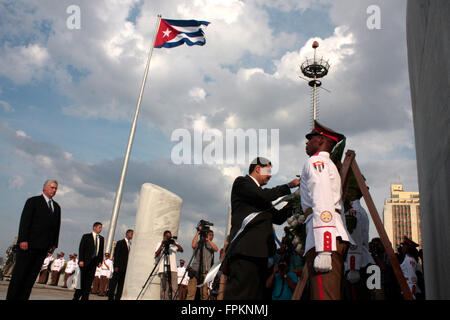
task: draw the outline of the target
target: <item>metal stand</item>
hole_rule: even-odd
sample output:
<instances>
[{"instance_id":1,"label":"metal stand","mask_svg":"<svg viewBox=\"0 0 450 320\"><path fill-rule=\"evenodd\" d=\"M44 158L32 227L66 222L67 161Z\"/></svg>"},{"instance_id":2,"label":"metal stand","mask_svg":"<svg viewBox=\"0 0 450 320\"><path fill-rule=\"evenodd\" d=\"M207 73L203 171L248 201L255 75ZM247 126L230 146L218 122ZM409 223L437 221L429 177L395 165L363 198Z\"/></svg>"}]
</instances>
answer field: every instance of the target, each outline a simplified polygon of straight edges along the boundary
<instances>
[{"instance_id":1,"label":"metal stand","mask_svg":"<svg viewBox=\"0 0 450 320\"><path fill-rule=\"evenodd\" d=\"M136 299L137 300L139 300L144 292L145 288L147 287L149 282L152 277L156 275L154 273L157 268L160 264L163 259L164 263L164 272L166 272L167 280L168 278L169 292L169 299L172 300L172 295L171 274L169 256L169 244L163 244L163 251L162 253L163 255L158 262L154 267L143 286Z\"/></svg>"},{"instance_id":2,"label":"metal stand","mask_svg":"<svg viewBox=\"0 0 450 320\"><path fill-rule=\"evenodd\" d=\"M198 284L202 283L203 279L203 249L205 241L204 236L201 231L200 234L200 239L197 243L197 246L192 255L186 268L186 270L180 282L181 284L184 279L188 270L190 267L194 258L195 257L197 252L200 250L200 254L199 257L200 261L199 266L199 272L198 270L199 277L197 280ZM179 289L179 285L175 294L173 300L177 300ZM197 295L197 290L196 293Z\"/></svg>"},{"instance_id":3,"label":"metal stand","mask_svg":"<svg viewBox=\"0 0 450 320\"><path fill-rule=\"evenodd\" d=\"M376 228L381 240L388 258L390 262L399 285L405 300L414 300L414 298L400 268L400 265L392 248L392 245L388 237L372 199L356 161L355 156L355 152L352 150L347 150L344 161L340 170L342 185L342 199L344 199L347 191L350 170L352 171L356 179ZM292 300L300 300L305 286L308 279L308 272L305 264L302 275L302 279L298 282L292 298Z\"/></svg>"}]
</instances>

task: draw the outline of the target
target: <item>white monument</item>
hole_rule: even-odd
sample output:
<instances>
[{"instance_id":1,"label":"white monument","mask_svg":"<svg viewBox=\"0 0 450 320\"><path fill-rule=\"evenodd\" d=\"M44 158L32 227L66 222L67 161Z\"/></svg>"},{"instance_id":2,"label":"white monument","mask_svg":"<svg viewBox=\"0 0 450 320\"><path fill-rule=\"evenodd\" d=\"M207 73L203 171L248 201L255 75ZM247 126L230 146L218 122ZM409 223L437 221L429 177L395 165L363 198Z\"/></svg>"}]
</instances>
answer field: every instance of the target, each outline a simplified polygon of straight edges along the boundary
<instances>
[{"instance_id":1,"label":"white monument","mask_svg":"<svg viewBox=\"0 0 450 320\"><path fill-rule=\"evenodd\" d=\"M138 209L136 217L135 230L132 244L129 255L127 270L122 298L124 300L136 300L139 295L139 300L160 300L160 279L157 273L159 268L154 271L154 275L149 279L151 273L155 266L155 262L154 255L157 244L162 242L163 236L163 232L169 229L174 237L178 235L180 217L182 205L182 199L173 193L151 183L142 184ZM148 278L147 286L143 287Z\"/></svg>"}]
</instances>

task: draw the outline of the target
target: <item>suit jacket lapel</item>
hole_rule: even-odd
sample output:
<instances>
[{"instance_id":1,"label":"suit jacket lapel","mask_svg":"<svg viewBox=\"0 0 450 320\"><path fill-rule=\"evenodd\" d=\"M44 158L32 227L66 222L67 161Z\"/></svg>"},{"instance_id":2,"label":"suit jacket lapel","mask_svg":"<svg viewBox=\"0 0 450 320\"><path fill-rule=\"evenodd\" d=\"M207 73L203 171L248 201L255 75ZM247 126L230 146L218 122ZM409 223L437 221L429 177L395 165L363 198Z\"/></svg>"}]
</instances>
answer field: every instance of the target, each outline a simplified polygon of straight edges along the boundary
<instances>
[{"instance_id":1,"label":"suit jacket lapel","mask_svg":"<svg viewBox=\"0 0 450 320\"><path fill-rule=\"evenodd\" d=\"M49 205L44 196L45 195L41 195L42 203L42 205L46 207L49 214L52 215L54 214L49 207ZM55 209L54 210L56 211L56 206L54 206Z\"/></svg>"}]
</instances>

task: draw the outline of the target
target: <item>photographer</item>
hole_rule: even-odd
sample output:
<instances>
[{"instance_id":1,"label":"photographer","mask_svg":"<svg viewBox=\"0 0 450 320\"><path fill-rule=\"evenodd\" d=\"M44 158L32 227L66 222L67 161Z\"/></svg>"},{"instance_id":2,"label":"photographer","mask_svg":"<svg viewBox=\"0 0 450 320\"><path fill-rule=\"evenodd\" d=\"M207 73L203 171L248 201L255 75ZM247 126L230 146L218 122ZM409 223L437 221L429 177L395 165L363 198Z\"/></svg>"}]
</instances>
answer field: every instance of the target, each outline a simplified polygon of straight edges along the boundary
<instances>
[{"instance_id":1,"label":"photographer","mask_svg":"<svg viewBox=\"0 0 450 320\"><path fill-rule=\"evenodd\" d=\"M163 239L161 244L157 245L157 248L155 252L155 261L157 264L160 259L164 259L160 263L158 273L161 279L161 283L160 300L167 300L171 299L173 294L177 291L178 286L177 281L178 277L177 275L176 252L183 252L183 248L175 241L176 237L172 237L171 231L167 230L163 234ZM167 256L167 260L170 266L170 271L165 267L166 261L164 258L165 254Z\"/></svg>"},{"instance_id":2,"label":"photographer","mask_svg":"<svg viewBox=\"0 0 450 320\"><path fill-rule=\"evenodd\" d=\"M214 232L209 229L209 225L213 225L202 219L197 227L197 232L192 242L192 247L195 251L194 261L189 269L189 275L190 279L188 285L188 291L186 300L195 300L197 285L202 283L205 277L213 264L214 256L214 252L218 252L218 248L212 241L214 237ZM204 285L201 289L200 294L200 300L208 300L208 285Z\"/></svg>"},{"instance_id":3,"label":"photographer","mask_svg":"<svg viewBox=\"0 0 450 320\"><path fill-rule=\"evenodd\" d=\"M292 296L297 284L297 276L293 272L289 271L289 262L283 258L278 264L274 266L273 272L269 277L266 282L266 288L272 288L272 300L291 300Z\"/></svg>"}]
</instances>

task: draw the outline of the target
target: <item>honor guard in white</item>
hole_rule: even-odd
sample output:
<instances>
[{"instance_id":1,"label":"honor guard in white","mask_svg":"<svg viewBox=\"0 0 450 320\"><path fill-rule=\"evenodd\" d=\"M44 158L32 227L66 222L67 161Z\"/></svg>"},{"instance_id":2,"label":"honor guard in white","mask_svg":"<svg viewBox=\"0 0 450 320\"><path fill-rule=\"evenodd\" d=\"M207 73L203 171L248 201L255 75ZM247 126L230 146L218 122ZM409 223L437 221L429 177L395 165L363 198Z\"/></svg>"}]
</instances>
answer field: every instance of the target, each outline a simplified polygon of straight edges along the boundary
<instances>
[{"instance_id":1,"label":"honor guard in white","mask_svg":"<svg viewBox=\"0 0 450 320\"><path fill-rule=\"evenodd\" d=\"M65 262L64 256L64 252L61 252L61 253L57 255L57 259L53 261L53 262L51 265L51 269L52 281L51 285L56 286L58 285L59 280L62 269L66 261Z\"/></svg>"},{"instance_id":2,"label":"honor guard in white","mask_svg":"<svg viewBox=\"0 0 450 320\"><path fill-rule=\"evenodd\" d=\"M64 271L64 283L63 287L67 288L68 286L68 281L74 273L75 271L75 264L76 264L74 256L72 255L73 254L69 255L70 259L67 263L66 267Z\"/></svg>"},{"instance_id":3,"label":"honor guard in white","mask_svg":"<svg viewBox=\"0 0 450 320\"><path fill-rule=\"evenodd\" d=\"M402 250L405 255L404 259L400 266L401 269L413 296L416 298L416 295L421 293L418 283L417 271L420 270L420 266L415 255L417 255L417 251L416 249L419 245L405 236L404 241L400 244L402 244Z\"/></svg>"},{"instance_id":4,"label":"honor guard in white","mask_svg":"<svg viewBox=\"0 0 450 320\"><path fill-rule=\"evenodd\" d=\"M109 253L105 253L105 257L101 265L100 270L101 268L100 275L100 284L99 295L101 296L105 296L108 287L109 281L112 277L113 271L113 262L110 258L110 254Z\"/></svg>"},{"instance_id":5,"label":"honor guard in white","mask_svg":"<svg viewBox=\"0 0 450 320\"><path fill-rule=\"evenodd\" d=\"M96 294L98 294L100 291L100 286L101 268L101 264L98 264L100 265L96 267L95 275L94 276L93 283L92 281L91 293Z\"/></svg>"},{"instance_id":6,"label":"honor guard in white","mask_svg":"<svg viewBox=\"0 0 450 320\"><path fill-rule=\"evenodd\" d=\"M367 213L360 203L359 199L351 202L351 209L344 214L354 217L356 222L356 225L350 234L355 244L349 247L345 264L345 270L347 274L347 278L351 283L355 283L359 281L359 270L365 267L369 264L375 264L375 263L369 251L368 245L369 241L369 221ZM348 225L346 229L350 229Z\"/></svg>"},{"instance_id":7,"label":"honor guard in white","mask_svg":"<svg viewBox=\"0 0 450 320\"><path fill-rule=\"evenodd\" d=\"M54 260L52 253L48 253L46 258L44 260L43 264L41 268L40 275L38 283L42 284L46 284L48 280L49 274L49 264L51 264Z\"/></svg>"},{"instance_id":8,"label":"honor guard in white","mask_svg":"<svg viewBox=\"0 0 450 320\"><path fill-rule=\"evenodd\" d=\"M303 168L300 181L301 205L306 217L306 233L305 256L310 277L311 299L318 300L338 300L342 297L340 293L343 268L343 256L346 250L348 241L352 241L346 229L341 212L341 181L339 173L335 165L330 158L330 154L334 146L345 137L315 121L313 131L305 136L308 140L306 147L306 153L310 156Z\"/></svg>"}]
</instances>

